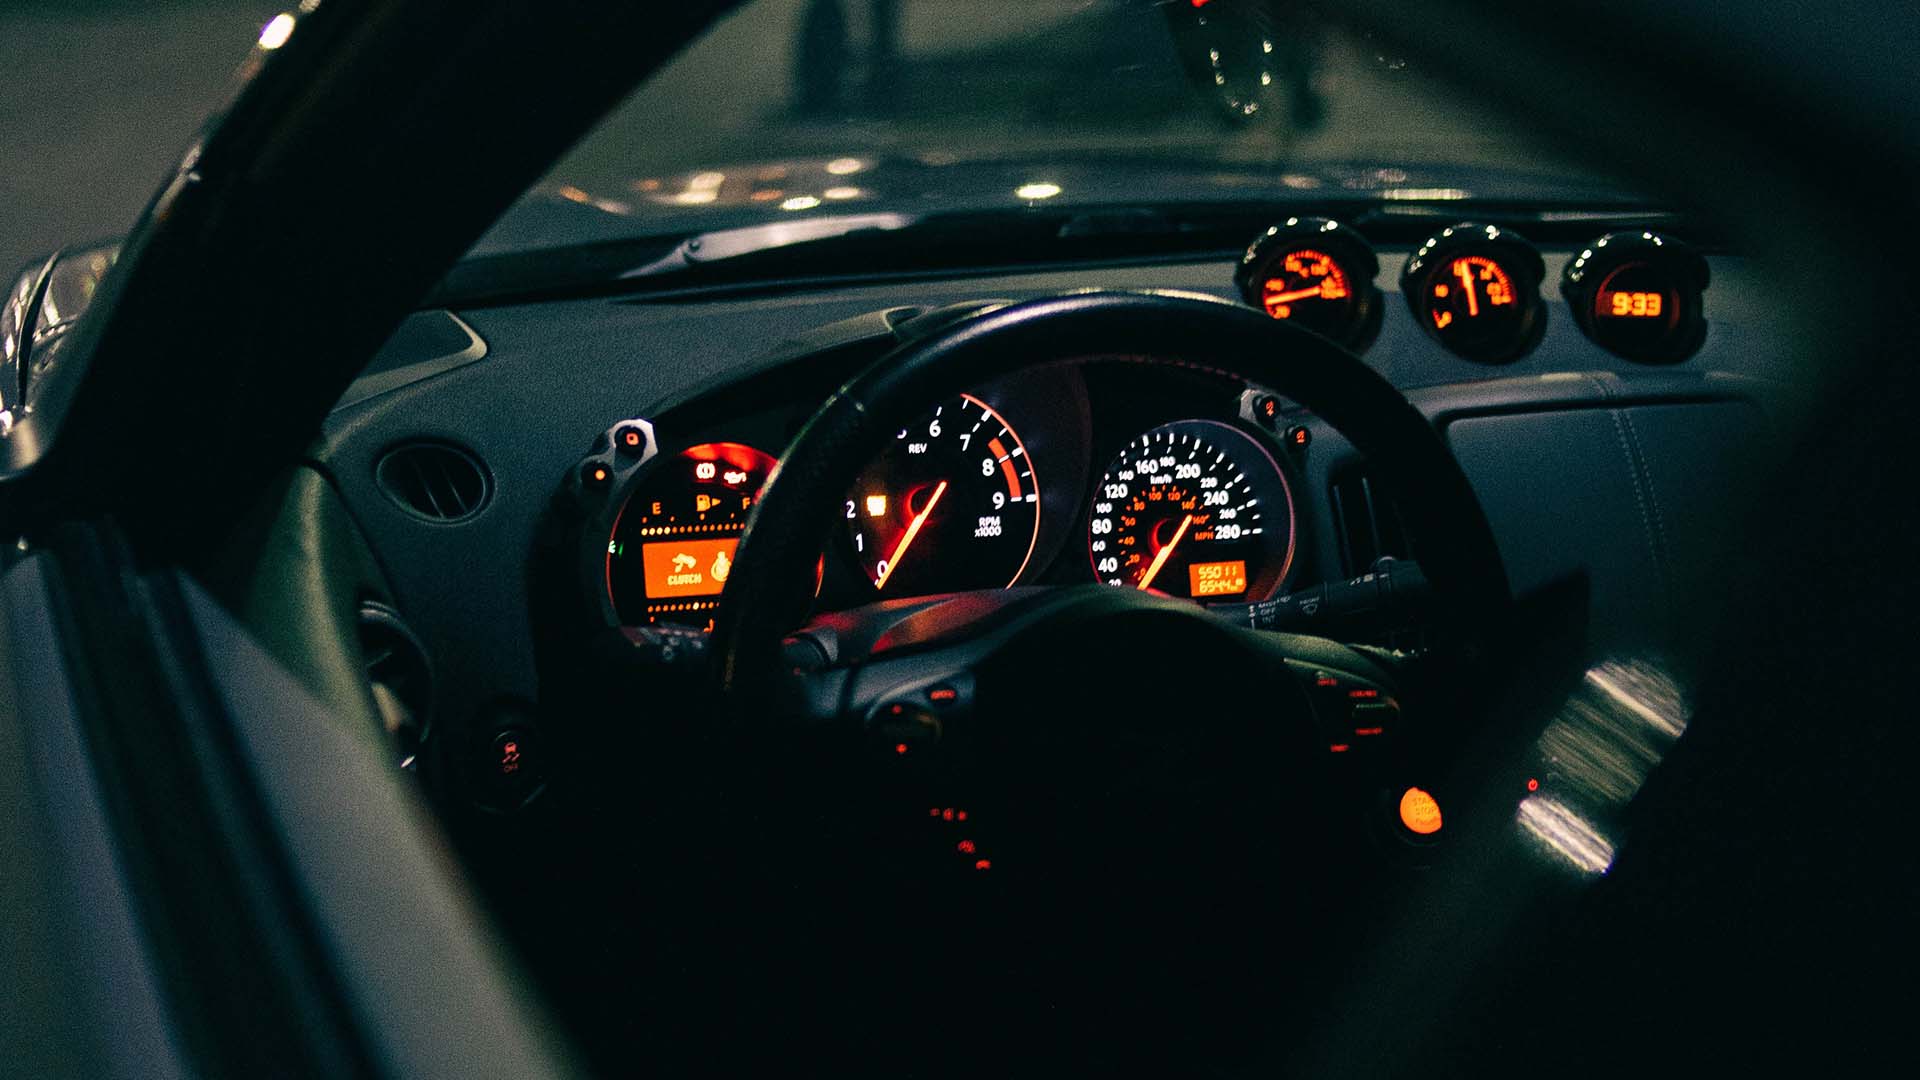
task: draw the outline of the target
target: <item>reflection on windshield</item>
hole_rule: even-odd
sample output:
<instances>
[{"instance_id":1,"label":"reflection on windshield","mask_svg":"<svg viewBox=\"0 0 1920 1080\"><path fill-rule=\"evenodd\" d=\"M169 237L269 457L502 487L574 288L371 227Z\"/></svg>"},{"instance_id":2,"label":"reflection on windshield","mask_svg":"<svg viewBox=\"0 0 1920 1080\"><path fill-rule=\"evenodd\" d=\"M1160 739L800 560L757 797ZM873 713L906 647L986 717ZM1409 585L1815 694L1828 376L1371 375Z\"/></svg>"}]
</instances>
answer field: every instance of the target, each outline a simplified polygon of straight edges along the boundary
<instances>
[{"instance_id":1,"label":"reflection on windshield","mask_svg":"<svg viewBox=\"0 0 1920 1080\"><path fill-rule=\"evenodd\" d=\"M1464 197L1478 193L1462 176L1474 170L1539 172L1546 159L1488 112L1370 44L1324 25L1309 6L1289 0L979 0L963 4L917 0L756 0L726 19L659 73L561 163L532 195L600 212L602 228L614 233L668 232L662 223L777 218L784 213L882 209L909 212L963 209L1058 197L1060 202L1269 198L1287 191L1380 190L1411 184ZM1067 166L1087 163L1162 166L1070 185L1061 174Z\"/></svg>"}]
</instances>

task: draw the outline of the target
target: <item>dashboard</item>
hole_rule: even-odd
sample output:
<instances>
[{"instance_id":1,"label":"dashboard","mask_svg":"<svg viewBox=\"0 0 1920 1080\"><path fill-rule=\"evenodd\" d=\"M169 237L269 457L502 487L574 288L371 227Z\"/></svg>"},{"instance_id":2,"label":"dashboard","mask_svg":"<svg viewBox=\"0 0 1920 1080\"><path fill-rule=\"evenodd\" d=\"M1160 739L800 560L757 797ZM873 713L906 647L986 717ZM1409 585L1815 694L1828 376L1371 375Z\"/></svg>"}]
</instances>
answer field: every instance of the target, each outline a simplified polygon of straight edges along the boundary
<instances>
[{"instance_id":1,"label":"dashboard","mask_svg":"<svg viewBox=\"0 0 1920 1080\"><path fill-rule=\"evenodd\" d=\"M1441 427L1484 504L1518 592L1576 573L1592 580L1594 640L1658 623L1667 582L1721 556L1718 511L1800 372L1795 358L1770 349L1769 303L1739 255L1704 253L1664 233L1628 229L1533 245L1505 227L1439 223L1422 242L1373 247L1340 223L1306 217L1274 223L1236 256L1068 269L534 302L415 314L340 403L314 456L343 497L435 669L436 714L484 731L540 700L539 650L616 626L709 624L755 494L792 438L834 389L895 347L982 306L1085 288L1175 289L1249 305L1346 343ZM1273 394L1159 356L1063 355L1056 361L925 404L846 492L816 567L815 613L956 590L1090 583L1157 590L1205 604L1243 605L1366 572L1380 557L1415 557L1364 461L1331 426ZM420 493L442 481L461 496L453 514Z\"/></svg>"}]
</instances>

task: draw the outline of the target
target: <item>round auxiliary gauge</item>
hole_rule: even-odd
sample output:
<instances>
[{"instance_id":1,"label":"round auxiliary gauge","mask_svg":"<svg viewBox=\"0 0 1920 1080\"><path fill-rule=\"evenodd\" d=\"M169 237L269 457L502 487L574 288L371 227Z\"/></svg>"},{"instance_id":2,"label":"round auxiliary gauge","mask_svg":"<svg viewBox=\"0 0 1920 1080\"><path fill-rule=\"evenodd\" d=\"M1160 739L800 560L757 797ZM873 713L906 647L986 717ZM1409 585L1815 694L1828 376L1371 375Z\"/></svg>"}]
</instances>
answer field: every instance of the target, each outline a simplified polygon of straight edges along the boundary
<instances>
[{"instance_id":1,"label":"round auxiliary gauge","mask_svg":"<svg viewBox=\"0 0 1920 1080\"><path fill-rule=\"evenodd\" d=\"M1565 267L1561 287L1576 322L1593 342L1620 356L1647 363L1672 363L1685 359L1698 349L1706 332L1702 297L1710 274L1704 258L1682 242L1651 232L1618 232L1598 239Z\"/></svg>"},{"instance_id":2,"label":"round auxiliary gauge","mask_svg":"<svg viewBox=\"0 0 1920 1080\"><path fill-rule=\"evenodd\" d=\"M776 462L769 454L739 443L706 443L656 461L639 478L615 518L605 553L606 592L621 626L663 623L711 628L712 616L730 571L733 556L754 500Z\"/></svg>"},{"instance_id":3,"label":"round auxiliary gauge","mask_svg":"<svg viewBox=\"0 0 1920 1080\"><path fill-rule=\"evenodd\" d=\"M1004 418L980 399L963 394L944 402L900 430L890 447L862 473L845 498L844 517L855 558L880 597L1010 587L1025 569L1037 541L1041 498L1032 463L1021 440Z\"/></svg>"},{"instance_id":4,"label":"round auxiliary gauge","mask_svg":"<svg viewBox=\"0 0 1920 1080\"><path fill-rule=\"evenodd\" d=\"M1268 452L1242 431L1216 421L1188 420L1157 427L1129 443L1107 469L1097 486L1089 526L1089 556L1098 580L1116 587L1154 590L1197 600L1265 599L1285 580L1294 550L1294 516L1290 489L1283 472Z\"/></svg>"},{"instance_id":5,"label":"round auxiliary gauge","mask_svg":"<svg viewBox=\"0 0 1920 1080\"><path fill-rule=\"evenodd\" d=\"M1379 263L1370 245L1354 231L1326 218L1292 218L1265 231L1246 251L1236 272L1236 284L1245 301L1278 319L1298 324L1357 353L1373 342L1380 328L1382 307L1374 282Z\"/></svg>"},{"instance_id":6,"label":"round auxiliary gauge","mask_svg":"<svg viewBox=\"0 0 1920 1080\"><path fill-rule=\"evenodd\" d=\"M1545 267L1539 252L1517 234L1491 226L1462 223L1429 238L1408 261L1402 273L1401 286L1415 320L1444 347L1465 358L1486 363L1504 363L1520 358L1538 343L1545 329L1546 312L1539 290Z\"/></svg>"}]
</instances>

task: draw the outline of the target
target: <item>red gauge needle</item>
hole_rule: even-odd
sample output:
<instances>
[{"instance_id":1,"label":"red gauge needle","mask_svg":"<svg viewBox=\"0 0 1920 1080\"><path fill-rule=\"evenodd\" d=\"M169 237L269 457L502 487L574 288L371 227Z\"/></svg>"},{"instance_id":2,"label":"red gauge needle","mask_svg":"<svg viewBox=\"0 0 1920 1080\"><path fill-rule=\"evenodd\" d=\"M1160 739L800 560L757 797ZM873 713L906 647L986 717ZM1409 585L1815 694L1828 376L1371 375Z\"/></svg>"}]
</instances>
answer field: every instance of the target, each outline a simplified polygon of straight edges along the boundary
<instances>
[{"instance_id":1,"label":"red gauge needle","mask_svg":"<svg viewBox=\"0 0 1920 1080\"><path fill-rule=\"evenodd\" d=\"M1455 274L1459 278L1466 293L1468 304L1468 317L1477 317L1478 311L1477 295L1474 287L1472 269L1465 261L1454 263Z\"/></svg>"},{"instance_id":2,"label":"red gauge needle","mask_svg":"<svg viewBox=\"0 0 1920 1080\"><path fill-rule=\"evenodd\" d=\"M1268 304L1287 303L1301 299L1321 296L1323 292L1322 287L1317 286L1278 294L1267 294L1264 298Z\"/></svg>"},{"instance_id":3,"label":"red gauge needle","mask_svg":"<svg viewBox=\"0 0 1920 1080\"><path fill-rule=\"evenodd\" d=\"M923 509L915 516L886 562L884 568L875 583L877 589L884 588L887 581L900 562L949 484L942 479L936 486Z\"/></svg>"},{"instance_id":4,"label":"red gauge needle","mask_svg":"<svg viewBox=\"0 0 1920 1080\"><path fill-rule=\"evenodd\" d=\"M1187 514L1169 542L1159 551L1143 576L1137 588L1144 591L1149 587L1171 555L1193 521L1193 515Z\"/></svg>"}]
</instances>

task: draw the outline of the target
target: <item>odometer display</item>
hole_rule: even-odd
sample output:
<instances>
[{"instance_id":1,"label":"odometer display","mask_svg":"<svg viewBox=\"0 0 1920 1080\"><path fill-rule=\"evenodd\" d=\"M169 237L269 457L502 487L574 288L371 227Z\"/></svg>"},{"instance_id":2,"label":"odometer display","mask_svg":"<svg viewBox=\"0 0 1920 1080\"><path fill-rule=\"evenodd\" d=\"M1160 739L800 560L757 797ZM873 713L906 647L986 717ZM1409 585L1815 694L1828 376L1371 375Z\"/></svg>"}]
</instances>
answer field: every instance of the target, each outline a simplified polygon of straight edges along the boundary
<instances>
[{"instance_id":1,"label":"odometer display","mask_svg":"<svg viewBox=\"0 0 1920 1080\"><path fill-rule=\"evenodd\" d=\"M1021 440L1004 418L977 397L961 395L939 405L900 430L890 448L863 472L846 496L843 512L856 559L878 594L887 597L1012 586L1024 570L1037 540L1041 497L1033 464Z\"/></svg>"},{"instance_id":2,"label":"odometer display","mask_svg":"<svg viewBox=\"0 0 1920 1080\"><path fill-rule=\"evenodd\" d=\"M1089 555L1097 578L1110 586L1155 590L1192 599L1241 600L1269 596L1287 575L1294 547L1294 520L1291 496L1284 473L1266 450L1240 430L1215 421L1188 420L1153 429L1127 445L1104 473L1097 487L1089 522Z\"/></svg>"}]
</instances>

